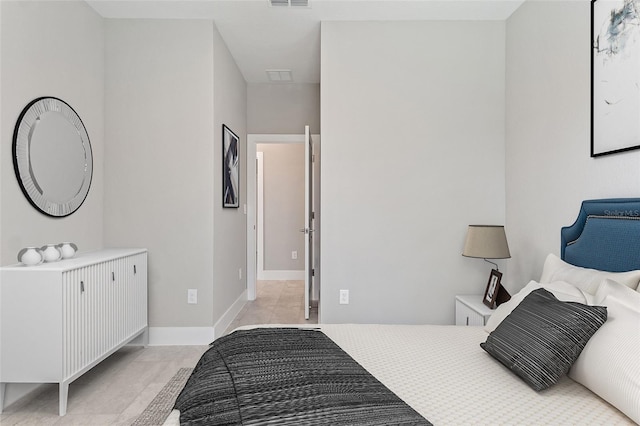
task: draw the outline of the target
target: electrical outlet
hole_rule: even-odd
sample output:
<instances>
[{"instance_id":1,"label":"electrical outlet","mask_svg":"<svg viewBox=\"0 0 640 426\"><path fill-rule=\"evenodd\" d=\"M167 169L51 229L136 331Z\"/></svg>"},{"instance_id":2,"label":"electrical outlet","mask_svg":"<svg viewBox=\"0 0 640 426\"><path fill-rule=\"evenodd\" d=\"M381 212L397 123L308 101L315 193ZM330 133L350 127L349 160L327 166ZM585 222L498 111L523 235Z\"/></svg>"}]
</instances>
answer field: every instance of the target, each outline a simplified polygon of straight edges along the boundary
<instances>
[{"instance_id":1,"label":"electrical outlet","mask_svg":"<svg viewBox=\"0 0 640 426\"><path fill-rule=\"evenodd\" d=\"M339 303L342 304L349 304L349 290L341 289L339 295Z\"/></svg>"},{"instance_id":2,"label":"electrical outlet","mask_svg":"<svg viewBox=\"0 0 640 426\"><path fill-rule=\"evenodd\" d=\"M298 252L296 251L292 251L291 254L291 259L296 260L298 257Z\"/></svg>"},{"instance_id":3,"label":"electrical outlet","mask_svg":"<svg viewBox=\"0 0 640 426\"><path fill-rule=\"evenodd\" d=\"M188 289L188 293L187 302L189 304L197 304L197 289Z\"/></svg>"}]
</instances>

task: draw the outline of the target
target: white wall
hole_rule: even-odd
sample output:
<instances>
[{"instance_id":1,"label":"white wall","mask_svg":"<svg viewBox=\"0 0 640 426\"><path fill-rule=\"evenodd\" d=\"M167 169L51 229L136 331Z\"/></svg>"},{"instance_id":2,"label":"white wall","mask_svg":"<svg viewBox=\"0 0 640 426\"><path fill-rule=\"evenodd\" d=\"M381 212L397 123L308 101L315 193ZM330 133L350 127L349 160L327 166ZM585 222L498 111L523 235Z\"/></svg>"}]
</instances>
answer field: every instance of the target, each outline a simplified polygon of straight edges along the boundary
<instances>
[{"instance_id":1,"label":"white wall","mask_svg":"<svg viewBox=\"0 0 640 426\"><path fill-rule=\"evenodd\" d=\"M61 2L15 2L1 1L0 6L0 62L2 66L0 81L0 204L0 265L17 264L16 254L21 248L73 240L83 250L101 248L103 243L103 224L104 80L104 27L102 19L84 2L69 1ZM79 210L66 218L51 218L40 213L32 207L22 193L14 173L12 158L12 143L13 131L20 112L31 100L43 96L54 96L62 99L71 105L82 119L90 137L94 160L93 180L89 194ZM33 385L8 384L5 405L11 404L35 386Z\"/></svg>"},{"instance_id":2,"label":"white wall","mask_svg":"<svg viewBox=\"0 0 640 426\"><path fill-rule=\"evenodd\" d=\"M435 323L454 323L454 294L482 293L490 268L480 260L463 258L461 252L468 223L505 223L504 112L505 22L324 22L322 26L321 132L322 136L322 259L321 316L324 322ZM351 304L338 305L339 288L351 290Z\"/></svg>"},{"instance_id":3,"label":"white wall","mask_svg":"<svg viewBox=\"0 0 640 426\"><path fill-rule=\"evenodd\" d=\"M2 67L1 83L0 166L0 265L17 263L16 255L21 248L73 240L82 250L101 248L103 241L102 227L103 209L104 91L104 31L102 19L84 2L4 2L0 3L2 10L0 51ZM82 119L90 138L94 161L93 179L89 193L83 205L73 214L64 218L54 218L44 215L31 206L21 190L15 175L12 159L13 132L19 115L25 106L34 99L43 96L58 97L70 104Z\"/></svg>"},{"instance_id":4,"label":"white wall","mask_svg":"<svg viewBox=\"0 0 640 426\"><path fill-rule=\"evenodd\" d=\"M640 196L640 150L597 158L590 158L590 3L569 1L527 1L509 19L507 23L506 177L507 228L512 257L509 261L507 289L518 290L530 280L539 278L546 255L551 252L560 255L560 227L572 224L577 216L580 203L584 199Z\"/></svg>"},{"instance_id":5,"label":"white wall","mask_svg":"<svg viewBox=\"0 0 640 426\"><path fill-rule=\"evenodd\" d=\"M320 132L320 84L262 84L254 83L247 86L247 96L248 102L247 107L248 133L255 134L304 134L304 126L309 124L312 135Z\"/></svg>"}]
</instances>

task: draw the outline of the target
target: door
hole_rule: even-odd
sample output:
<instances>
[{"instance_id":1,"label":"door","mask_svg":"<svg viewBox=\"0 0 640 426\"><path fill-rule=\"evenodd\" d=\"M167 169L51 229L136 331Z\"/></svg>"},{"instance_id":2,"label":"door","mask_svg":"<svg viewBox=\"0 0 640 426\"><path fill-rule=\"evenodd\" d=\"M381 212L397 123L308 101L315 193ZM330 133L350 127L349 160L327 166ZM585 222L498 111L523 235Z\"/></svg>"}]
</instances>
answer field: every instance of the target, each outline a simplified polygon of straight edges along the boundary
<instances>
[{"instance_id":1,"label":"door","mask_svg":"<svg viewBox=\"0 0 640 426\"><path fill-rule=\"evenodd\" d=\"M313 183L312 179L313 161L313 144L308 125L305 125L305 193L304 200L305 204L304 223L304 228L302 231L305 235L305 261L304 304L304 309L305 319L309 320L313 272L313 211L312 207L313 193Z\"/></svg>"}]
</instances>

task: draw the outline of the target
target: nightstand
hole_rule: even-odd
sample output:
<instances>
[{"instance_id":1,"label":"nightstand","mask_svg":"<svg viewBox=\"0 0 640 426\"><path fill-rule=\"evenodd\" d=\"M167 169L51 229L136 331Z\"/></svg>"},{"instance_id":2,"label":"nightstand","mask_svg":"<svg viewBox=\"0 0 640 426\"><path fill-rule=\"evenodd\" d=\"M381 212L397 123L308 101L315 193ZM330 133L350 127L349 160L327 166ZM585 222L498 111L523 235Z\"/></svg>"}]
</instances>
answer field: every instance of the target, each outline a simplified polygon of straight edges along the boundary
<instances>
[{"instance_id":1,"label":"nightstand","mask_svg":"<svg viewBox=\"0 0 640 426\"><path fill-rule=\"evenodd\" d=\"M455 309L456 325L469 326L484 326L486 322L494 311L482 303L483 295L458 295L455 299Z\"/></svg>"}]
</instances>

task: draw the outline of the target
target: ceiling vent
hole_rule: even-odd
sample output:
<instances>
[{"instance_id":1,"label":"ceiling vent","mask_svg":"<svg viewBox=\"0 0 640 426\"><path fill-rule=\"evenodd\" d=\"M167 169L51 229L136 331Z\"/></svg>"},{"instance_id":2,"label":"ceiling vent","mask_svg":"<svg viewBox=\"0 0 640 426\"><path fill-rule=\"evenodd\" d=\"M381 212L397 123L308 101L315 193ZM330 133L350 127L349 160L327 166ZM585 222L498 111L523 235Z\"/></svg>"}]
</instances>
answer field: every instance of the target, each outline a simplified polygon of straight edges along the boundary
<instances>
[{"instance_id":1,"label":"ceiling vent","mask_svg":"<svg viewBox=\"0 0 640 426\"><path fill-rule=\"evenodd\" d=\"M285 83L293 81L291 70L285 69L267 69L266 72L270 82Z\"/></svg>"},{"instance_id":2,"label":"ceiling vent","mask_svg":"<svg viewBox=\"0 0 640 426\"><path fill-rule=\"evenodd\" d=\"M274 7L309 7L309 0L269 0L271 6Z\"/></svg>"}]
</instances>

